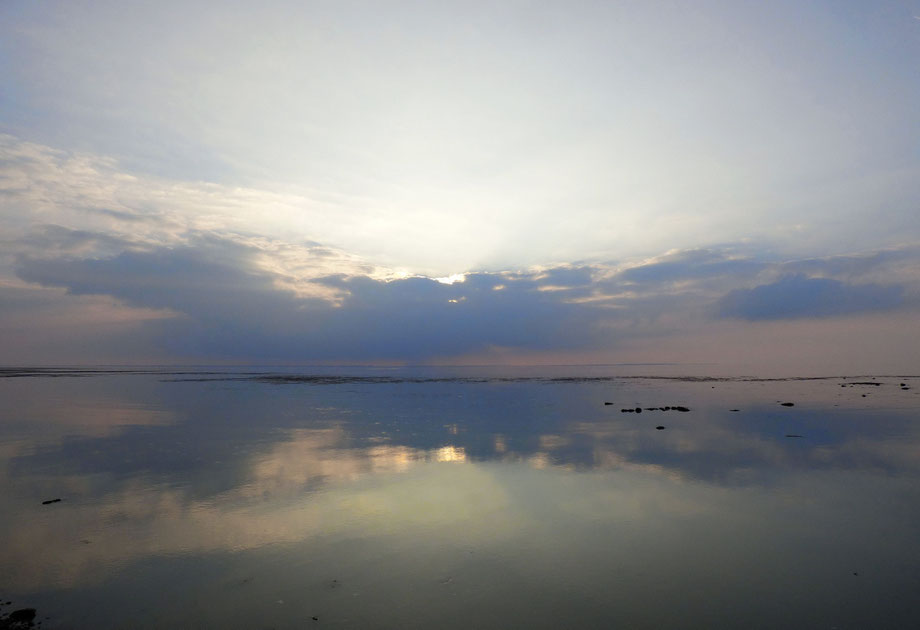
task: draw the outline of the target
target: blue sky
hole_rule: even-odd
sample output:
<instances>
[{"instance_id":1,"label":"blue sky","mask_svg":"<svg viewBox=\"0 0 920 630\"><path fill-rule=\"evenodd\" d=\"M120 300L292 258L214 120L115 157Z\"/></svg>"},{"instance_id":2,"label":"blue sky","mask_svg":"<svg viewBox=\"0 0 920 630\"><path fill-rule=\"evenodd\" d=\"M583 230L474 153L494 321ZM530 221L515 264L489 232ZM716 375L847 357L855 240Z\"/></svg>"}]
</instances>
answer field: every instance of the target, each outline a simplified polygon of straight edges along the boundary
<instances>
[{"instance_id":1,"label":"blue sky","mask_svg":"<svg viewBox=\"0 0 920 630\"><path fill-rule=\"evenodd\" d=\"M0 363L194 361L269 362L703 362L775 370L791 365L818 369L910 370L920 356L916 334L920 240L920 5L916 2L501 2L300 2L232 3L32 2L9 0L0 7L0 265Z\"/></svg>"}]
</instances>

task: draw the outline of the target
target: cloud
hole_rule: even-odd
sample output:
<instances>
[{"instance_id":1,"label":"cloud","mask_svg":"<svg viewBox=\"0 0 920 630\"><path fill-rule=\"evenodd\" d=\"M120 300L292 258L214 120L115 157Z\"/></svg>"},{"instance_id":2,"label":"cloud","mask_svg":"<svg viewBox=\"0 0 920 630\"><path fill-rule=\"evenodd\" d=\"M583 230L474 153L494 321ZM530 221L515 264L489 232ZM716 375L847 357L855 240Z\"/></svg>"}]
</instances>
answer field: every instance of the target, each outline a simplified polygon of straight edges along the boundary
<instances>
[{"instance_id":1,"label":"cloud","mask_svg":"<svg viewBox=\"0 0 920 630\"><path fill-rule=\"evenodd\" d=\"M687 281L699 281L727 276L735 279L753 276L767 267L765 263L714 249L695 249L669 253L645 263L623 269L616 277L617 281L640 287L658 287L663 284Z\"/></svg>"},{"instance_id":2,"label":"cloud","mask_svg":"<svg viewBox=\"0 0 920 630\"><path fill-rule=\"evenodd\" d=\"M118 254L121 250L192 246L211 235L256 247L283 259L287 272L295 276L304 271L295 255L308 249L314 267L318 266L318 254L324 254L326 269L317 275L329 274L333 265L340 270L371 272L374 266L325 242L322 248L307 232L340 233L357 228L341 218L335 200L318 200L308 196L202 182L175 181L148 175L141 176L123 172L114 160L93 154L57 150L0 133L0 198L5 210L0 216L0 262L12 254L49 255L49 246L61 253L101 258Z\"/></svg>"},{"instance_id":3,"label":"cloud","mask_svg":"<svg viewBox=\"0 0 920 630\"><path fill-rule=\"evenodd\" d=\"M849 282L912 283L917 279L917 263L920 258L920 246L913 244L860 253L838 255L820 258L809 258L784 262L775 266L776 272L782 275L790 275L801 274L811 276L826 276Z\"/></svg>"},{"instance_id":4,"label":"cloud","mask_svg":"<svg viewBox=\"0 0 920 630\"><path fill-rule=\"evenodd\" d=\"M317 294L325 291L328 297L303 297L277 283L282 277L257 265L259 249L215 237L198 241L195 246L124 252L112 257L94 259L21 257L16 271L21 279L42 285L64 287L74 295L110 295L133 307L171 310L185 316L157 322L176 350L193 348L212 357L282 357L293 359L421 358L462 353L497 346L537 349L576 347L599 341L597 325L601 310L569 302L565 296L572 287L558 285L565 279L583 282L590 274L564 269L518 274L468 273L465 282L448 285L423 276L387 281L364 276L331 275L309 281ZM551 285L556 291L540 290Z\"/></svg>"},{"instance_id":5,"label":"cloud","mask_svg":"<svg viewBox=\"0 0 920 630\"><path fill-rule=\"evenodd\" d=\"M734 317L749 320L759 320L828 317L864 312L895 309L902 304L904 290L896 285L862 284L848 284L829 278L812 278L802 275L790 275L770 284L761 285L750 289L734 289L718 301L717 308L720 317Z\"/></svg>"},{"instance_id":6,"label":"cloud","mask_svg":"<svg viewBox=\"0 0 920 630\"><path fill-rule=\"evenodd\" d=\"M895 13L862 8L854 21L825 6L734 5L660 11L651 3L589 3L575 13L549 3L394 5L382 30L378 14L351 3L238 3L215 24L210 3L159 1L126 13L114 2L0 3L0 79L6 87L0 145L0 294L21 281L68 290L41 293L60 318L76 303L83 323L109 299L139 330L179 355L254 357L419 358L497 348L603 351L644 335L677 335L700 322L829 317L910 307L918 302L916 201L920 195L914 119L920 92L909 59L917 44ZM466 282L436 286L431 278L465 274ZM38 324L23 339L41 338Z\"/></svg>"},{"instance_id":7,"label":"cloud","mask_svg":"<svg viewBox=\"0 0 920 630\"><path fill-rule=\"evenodd\" d=\"M19 240L15 269L20 282L66 289L73 299L110 300L135 324L135 336L152 342L151 354L243 361L427 361L454 357L542 353L614 353L623 343L656 337L674 339L690 330L730 318L753 321L844 316L868 311L887 312L915 304L918 281L914 270L920 248L908 248L824 259L772 262L745 255L739 246L670 252L641 264L569 264L532 269L466 273L462 282L444 283L427 276L400 276L356 263L345 254L315 242L296 244L232 233L188 230L177 244L165 246L54 226L42 226ZM56 293L57 311L67 313L65 297ZM868 280L888 275L892 280L884 284ZM809 275L787 273L796 268L808 269ZM667 360L659 355L644 360Z\"/></svg>"},{"instance_id":8,"label":"cloud","mask_svg":"<svg viewBox=\"0 0 920 630\"><path fill-rule=\"evenodd\" d=\"M548 3L392 5L383 30L376 12L351 3L236 3L215 26L210 3L164 1L126 13L113 2L49 2L34 6L19 0L0 23L0 50L11 60L0 68L5 94L6 129L24 139L119 160L108 169L132 175L150 205L184 204L203 180L212 183L210 205L222 199L252 201L252 219L272 221L280 206L303 200L284 228L386 264L441 276L473 269L503 269L587 258L631 257L746 238L782 238L800 256L837 251L841 242L885 246L906 233L917 239L913 216L918 189L913 120L918 94L908 51L892 49L892 40L916 45L884 11L868 10L872 18L845 23L825 6L727 5L717 0L696 8L656 8L655 3L587 3L574 13ZM116 181L98 169L75 181L91 188ZM100 204L100 213L113 220L122 209Z\"/></svg>"},{"instance_id":9,"label":"cloud","mask_svg":"<svg viewBox=\"0 0 920 630\"><path fill-rule=\"evenodd\" d=\"M62 256L113 255L131 247L137 248L139 244L111 234L95 231L69 229L58 225L48 224L36 226L17 239L0 241L6 248L7 253L30 254L39 253L46 257L50 255Z\"/></svg>"}]
</instances>

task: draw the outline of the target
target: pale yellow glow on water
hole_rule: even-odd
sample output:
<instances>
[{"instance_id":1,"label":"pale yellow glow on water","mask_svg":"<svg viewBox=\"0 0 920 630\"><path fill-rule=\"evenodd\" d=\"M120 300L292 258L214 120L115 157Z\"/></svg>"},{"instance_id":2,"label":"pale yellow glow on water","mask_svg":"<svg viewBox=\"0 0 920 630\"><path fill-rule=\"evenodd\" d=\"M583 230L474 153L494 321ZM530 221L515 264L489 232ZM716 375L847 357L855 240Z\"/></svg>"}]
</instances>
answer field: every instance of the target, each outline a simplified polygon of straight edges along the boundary
<instances>
[{"instance_id":1,"label":"pale yellow glow on water","mask_svg":"<svg viewBox=\"0 0 920 630\"><path fill-rule=\"evenodd\" d=\"M466 462L466 455L464 447L446 446L439 448L436 452L436 460L439 462Z\"/></svg>"}]
</instances>

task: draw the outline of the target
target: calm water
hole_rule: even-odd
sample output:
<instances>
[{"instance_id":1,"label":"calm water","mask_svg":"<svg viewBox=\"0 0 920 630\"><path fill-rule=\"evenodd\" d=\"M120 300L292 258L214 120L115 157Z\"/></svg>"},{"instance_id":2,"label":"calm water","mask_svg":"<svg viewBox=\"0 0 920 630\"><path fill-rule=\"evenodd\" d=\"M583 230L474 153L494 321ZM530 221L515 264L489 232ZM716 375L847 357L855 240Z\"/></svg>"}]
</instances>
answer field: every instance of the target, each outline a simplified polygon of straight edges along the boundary
<instances>
[{"instance_id":1,"label":"calm water","mask_svg":"<svg viewBox=\"0 0 920 630\"><path fill-rule=\"evenodd\" d=\"M271 373L5 371L0 384L0 618L19 608L35 608L42 628L875 628L917 628L920 610L920 378L890 377L777 381L628 378L622 367L560 370L305 369ZM636 407L686 406L690 411L623 412Z\"/></svg>"}]
</instances>

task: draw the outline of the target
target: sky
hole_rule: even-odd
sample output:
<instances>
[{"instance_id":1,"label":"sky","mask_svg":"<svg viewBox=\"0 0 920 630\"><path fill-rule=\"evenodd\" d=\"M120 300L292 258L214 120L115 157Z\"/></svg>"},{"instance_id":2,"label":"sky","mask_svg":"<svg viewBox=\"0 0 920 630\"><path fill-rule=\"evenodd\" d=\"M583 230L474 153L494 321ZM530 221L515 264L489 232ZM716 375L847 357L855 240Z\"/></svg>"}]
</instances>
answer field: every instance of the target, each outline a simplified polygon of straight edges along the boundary
<instances>
[{"instance_id":1,"label":"sky","mask_svg":"<svg viewBox=\"0 0 920 630\"><path fill-rule=\"evenodd\" d=\"M0 365L191 363L292 364L502 364L674 363L725 372L918 373L920 350L920 1L475 2L287 2L4 0L0 13Z\"/></svg>"}]
</instances>

